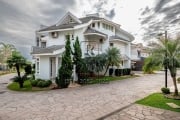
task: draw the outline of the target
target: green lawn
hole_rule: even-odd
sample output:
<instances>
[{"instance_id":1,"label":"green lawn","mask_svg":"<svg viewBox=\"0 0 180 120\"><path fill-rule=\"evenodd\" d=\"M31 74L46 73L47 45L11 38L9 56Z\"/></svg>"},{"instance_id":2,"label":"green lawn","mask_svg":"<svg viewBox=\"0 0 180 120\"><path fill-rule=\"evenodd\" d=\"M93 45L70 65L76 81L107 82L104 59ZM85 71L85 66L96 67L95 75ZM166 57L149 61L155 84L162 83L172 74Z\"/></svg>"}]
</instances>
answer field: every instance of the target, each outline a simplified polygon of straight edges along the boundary
<instances>
[{"instance_id":1,"label":"green lawn","mask_svg":"<svg viewBox=\"0 0 180 120\"><path fill-rule=\"evenodd\" d=\"M130 78L139 77L136 75L132 75L134 76L127 75L129 76L112 76L114 77L108 76L103 77L92 79L91 78L88 82L88 84L93 84L104 83L108 83L112 81L121 80L127 79Z\"/></svg>"},{"instance_id":2,"label":"green lawn","mask_svg":"<svg viewBox=\"0 0 180 120\"><path fill-rule=\"evenodd\" d=\"M143 99L136 101L136 103L148 106L159 108L173 111L180 112L180 109L175 109L170 107L165 103L172 103L176 104L180 106L180 100L177 100L165 98L163 94L159 93L156 93L152 94L148 96Z\"/></svg>"},{"instance_id":3,"label":"green lawn","mask_svg":"<svg viewBox=\"0 0 180 120\"><path fill-rule=\"evenodd\" d=\"M50 88L44 88L32 87L30 81L28 80L27 79L24 83L24 88L19 88L19 84L17 82L13 82L6 87L9 89L15 91L26 91L33 92L37 91L50 90Z\"/></svg>"}]
</instances>

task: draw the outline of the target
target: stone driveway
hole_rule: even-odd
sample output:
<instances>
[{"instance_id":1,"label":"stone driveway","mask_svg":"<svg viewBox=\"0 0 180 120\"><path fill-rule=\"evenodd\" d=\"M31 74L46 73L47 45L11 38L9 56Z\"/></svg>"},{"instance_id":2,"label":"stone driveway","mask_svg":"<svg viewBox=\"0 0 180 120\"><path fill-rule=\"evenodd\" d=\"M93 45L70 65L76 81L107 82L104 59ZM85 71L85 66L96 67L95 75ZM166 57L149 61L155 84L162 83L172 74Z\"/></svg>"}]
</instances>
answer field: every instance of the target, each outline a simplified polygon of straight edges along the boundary
<instances>
[{"instance_id":1,"label":"stone driveway","mask_svg":"<svg viewBox=\"0 0 180 120\"><path fill-rule=\"evenodd\" d=\"M72 88L56 90L37 92L18 92L10 91L6 89L6 84L2 84L7 82L14 75L6 75L0 77L0 120L83 120L106 119L112 119L117 120L115 119L129 120L152 119L154 113L152 112L151 115L152 117L136 117L137 113L133 114L131 110L138 111L135 109L139 109L139 112L142 113L147 110L152 109L150 111L160 111L159 116L164 116L164 114L171 114L176 115L176 120L180 119L180 114L174 113L175 112L166 111L162 113L160 109L156 110L155 108L146 107L139 105L133 104L135 101L146 96L151 93L159 91L160 88L164 86L164 74L162 73L151 75L146 75L139 77L134 78L120 81L115 81L108 84L99 84L80 87L76 88ZM168 81L168 85L172 85L170 78ZM130 111L131 117L127 111ZM117 110L119 112L113 112ZM109 116L105 115L112 114Z\"/></svg>"}]
</instances>

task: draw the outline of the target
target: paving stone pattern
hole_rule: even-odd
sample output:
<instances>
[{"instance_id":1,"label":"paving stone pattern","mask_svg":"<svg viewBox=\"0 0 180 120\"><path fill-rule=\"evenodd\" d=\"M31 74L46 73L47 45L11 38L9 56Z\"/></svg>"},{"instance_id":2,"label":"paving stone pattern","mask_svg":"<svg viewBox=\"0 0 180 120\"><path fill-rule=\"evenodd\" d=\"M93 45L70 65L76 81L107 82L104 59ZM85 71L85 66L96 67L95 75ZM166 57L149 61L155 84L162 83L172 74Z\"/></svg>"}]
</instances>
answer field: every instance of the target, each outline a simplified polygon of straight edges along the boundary
<instances>
[{"instance_id":1,"label":"paving stone pattern","mask_svg":"<svg viewBox=\"0 0 180 120\"><path fill-rule=\"evenodd\" d=\"M4 93L0 94L0 120L94 120L113 112L130 104L135 102L137 100L146 96L151 93L158 91L164 84L164 74L162 73L151 75L147 75L135 78L124 80L111 82L110 84L102 84L90 85L81 87L64 89L36 92L19 92L11 91L6 89L7 84L1 84L2 83L9 82L9 79L13 77L14 74L6 75L0 77L0 88L0 92L4 91ZM116 115L117 116L122 118L122 114L125 115L123 119L134 119L134 120L143 118L144 119L149 116L142 116L145 114L157 114L153 112L149 112L151 108L142 107L142 110L139 112L148 112L143 114L137 114L136 109L141 109L138 105L133 106L129 107L121 112L108 117L105 119L116 119ZM160 116L165 116L169 114L176 114L168 111L166 114L166 112L160 113L159 117ZM171 80L168 80L168 85L172 85ZM158 112L162 110L154 110ZM128 110L132 108L132 111ZM177 120L179 119L177 116Z\"/></svg>"}]
</instances>

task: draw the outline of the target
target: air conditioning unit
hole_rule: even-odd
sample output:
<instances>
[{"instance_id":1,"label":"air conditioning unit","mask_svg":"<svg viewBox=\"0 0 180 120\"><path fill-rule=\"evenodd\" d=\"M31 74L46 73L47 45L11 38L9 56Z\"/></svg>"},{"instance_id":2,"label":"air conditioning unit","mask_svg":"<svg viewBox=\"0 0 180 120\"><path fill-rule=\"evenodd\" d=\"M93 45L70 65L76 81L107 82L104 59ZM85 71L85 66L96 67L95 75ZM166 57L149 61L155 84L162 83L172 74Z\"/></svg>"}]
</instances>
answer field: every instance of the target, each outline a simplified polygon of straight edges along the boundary
<instances>
[{"instance_id":1,"label":"air conditioning unit","mask_svg":"<svg viewBox=\"0 0 180 120\"><path fill-rule=\"evenodd\" d=\"M52 32L51 34L52 38L57 38L58 36L58 32Z\"/></svg>"}]
</instances>

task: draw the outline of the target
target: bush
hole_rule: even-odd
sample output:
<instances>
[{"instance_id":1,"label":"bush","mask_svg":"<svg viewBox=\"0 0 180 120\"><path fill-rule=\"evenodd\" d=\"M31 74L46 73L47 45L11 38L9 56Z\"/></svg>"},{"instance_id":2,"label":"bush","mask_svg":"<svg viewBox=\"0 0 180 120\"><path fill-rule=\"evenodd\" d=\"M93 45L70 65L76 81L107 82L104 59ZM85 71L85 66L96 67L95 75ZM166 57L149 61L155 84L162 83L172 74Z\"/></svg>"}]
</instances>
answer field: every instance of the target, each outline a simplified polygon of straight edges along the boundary
<instances>
[{"instance_id":1,"label":"bush","mask_svg":"<svg viewBox=\"0 0 180 120\"><path fill-rule=\"evenodd\" d=\"M30 81L32 86L35 87L37 86L38 81L36 80L32 80Z\"/></svg>"},{"instance_id":2,"label":"bush","mask_svg":"<svg viewBox=\"0 0 180 120\"><path fill-rule=\"evenodd\" d=\"M109 71L109 76L112 76L113 74L114 69L112 68L110 68Z\"/></svg>"},{"instance_id":3,"label":"bush","mask_svg":"<svg viewBox=\"0 0 180 120\"><path fill-rule=\"evenodd\" d=\"M21 78L17 76L16 75L13 79L12 77L13 82L19 82Z\"/></svg>"},{"instance_id":4,"label":"bush","mask_svg":"<svg viewBox=\"0 0 180 120\"><path fill-rule=\"evenodd\" d=\"M41 87L41 88L45 87L49 87L52 83L52 81L50 80L44 81L46 80L39 79L37 80L31 80L31 85L34 87Z\"/></svg>"},{"instance_id":5,"label":"bush","mask_svg":"<svg viewBox=\"0 0 180 120\"><path fill-rule=\"evenodd\" d=\"M180 77L178 78L177 79L178 83L180 83Z\"/></svg>"},{"instance_id":6,"label":"bush","mask_svg":"<svg viewBox=\"0 0 180 120\"><path fill-rule=\"evenodd\" d=\"M162 93L166 94L170 94L170 89L168 88L162 87L164 88L161 88Z\"/></svg>"},{"instance_id":7,"label":"bush","mask_svg":"<svg viewBox=\"0 0 180 120\"><path fill-rule=\"evenodd\" d=\"M37 86L38 87L42 87L40 88L44 87L44 82L42 81L38 81Z\"/></svg>"},{"instance_id":8,"label":"bush","mask_svg":"<svg viewBox=\"0 0 180 120\"><path fill-rule=\"evenodd\" d=\"M28 75L32 73L32 68L30 64L27 64L24 69L26 74Z\"/></svg>"}]
</instances>

